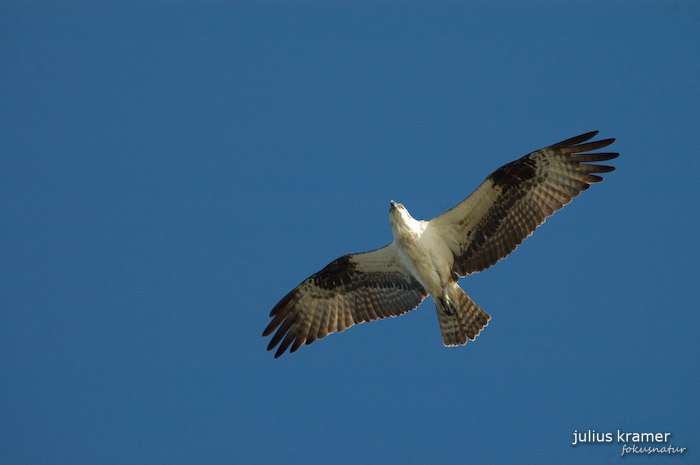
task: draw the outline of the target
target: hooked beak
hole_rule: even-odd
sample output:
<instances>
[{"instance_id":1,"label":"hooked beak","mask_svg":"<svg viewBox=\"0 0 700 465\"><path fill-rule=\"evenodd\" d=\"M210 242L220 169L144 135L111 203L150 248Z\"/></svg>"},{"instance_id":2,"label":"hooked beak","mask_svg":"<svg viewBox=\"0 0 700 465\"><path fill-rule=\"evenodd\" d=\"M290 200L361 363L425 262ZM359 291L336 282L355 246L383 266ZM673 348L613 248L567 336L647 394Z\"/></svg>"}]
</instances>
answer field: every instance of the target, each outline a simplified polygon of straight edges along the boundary
<instances>
[{"instance_id":1,"label":"hooked beak","mask_svg":"<svg viewBox=\"0 0 700 465\"><path fill-rule=\"evenodd\" d=\"M390 202L390 209L394 209L396 206L396 202L392 200Z\"/></svg>"}]
</instances>

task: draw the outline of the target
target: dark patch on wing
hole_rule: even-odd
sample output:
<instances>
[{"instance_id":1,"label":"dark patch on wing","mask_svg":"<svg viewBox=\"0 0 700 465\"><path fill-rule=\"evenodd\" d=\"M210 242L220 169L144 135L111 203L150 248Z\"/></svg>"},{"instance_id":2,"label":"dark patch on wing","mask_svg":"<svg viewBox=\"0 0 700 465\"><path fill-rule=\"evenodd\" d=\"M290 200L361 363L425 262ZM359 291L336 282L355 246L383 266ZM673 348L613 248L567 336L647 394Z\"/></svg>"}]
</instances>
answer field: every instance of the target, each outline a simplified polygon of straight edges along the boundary
<instances>
[{"instance_id":1,"label":"dark patch on wing","mask_svg":"<svg viewBox=\"0 0 700 465\"><path fill-rule=\"evenodd\" d=\"M351 260L352 254L348 254L333 261L317 273L312 276L314 284L323 289L328 290L335 288L344 284L350 283L354 274L355 274L356 266Z\"/></svg>"},{"instance_id":2,"label":"dark patch on wing","mask_svg":"<svg viewBox=\"0 0 700 465\"><path fill-rule=\"evenodd\" d=\"M524 156L523 158L507 164L494 171L488 178L492 180L494 184L503 190L507 191L534 177L536 173L536 166L535 161Z\"/></svg>"}]
</instances>

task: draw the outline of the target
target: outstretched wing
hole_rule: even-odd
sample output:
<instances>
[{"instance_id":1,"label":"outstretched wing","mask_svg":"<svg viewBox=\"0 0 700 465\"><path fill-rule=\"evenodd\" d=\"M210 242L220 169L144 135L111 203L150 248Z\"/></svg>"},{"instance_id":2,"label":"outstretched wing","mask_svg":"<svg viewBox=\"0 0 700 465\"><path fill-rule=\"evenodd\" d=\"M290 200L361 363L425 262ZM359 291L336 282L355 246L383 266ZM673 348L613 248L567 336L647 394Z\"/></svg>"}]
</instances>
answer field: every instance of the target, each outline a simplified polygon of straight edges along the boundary
<instances>
[{"instance_id":1,"label":"outstretched wing","mask_svg":"<svg viewBox=\"0 0 700 465\"><path fill-rule=\"evenodd\" d=\"M275 354L276 359L291 345L290 353L295 351L304 343L309 344L336 331L341 332L354 324L403 314L417 307L428 294L418 281L399 263L395 244L391 243L383 248L364 253L346 255L335 260L319 272L308 278L283 298L272 310L270 315L273 319L262 334L264 338L276 330L268 346L268 351L280 344Z\"/></svg>"},{"instance_id":2,"label":"outstretched wing","mask_svg":"<svg viewBox=\"0 0 700 465\"><path fill-rule=\"evenodd\" d=\"M529 154L496 170L469 197L449 211L431 220L428 227L435 234L445 240L454 255L453 271L461 276L484 270L509 254L548 217L568 203L592 183L600 182L604 178L592 173L602 173L613 171L614 167L588 163L608 160L618 157L619 153L585 153L605 147L613 143L615 138L585 143L599 132L594 131L566 140Z\"/></svg>"}]
</instances>

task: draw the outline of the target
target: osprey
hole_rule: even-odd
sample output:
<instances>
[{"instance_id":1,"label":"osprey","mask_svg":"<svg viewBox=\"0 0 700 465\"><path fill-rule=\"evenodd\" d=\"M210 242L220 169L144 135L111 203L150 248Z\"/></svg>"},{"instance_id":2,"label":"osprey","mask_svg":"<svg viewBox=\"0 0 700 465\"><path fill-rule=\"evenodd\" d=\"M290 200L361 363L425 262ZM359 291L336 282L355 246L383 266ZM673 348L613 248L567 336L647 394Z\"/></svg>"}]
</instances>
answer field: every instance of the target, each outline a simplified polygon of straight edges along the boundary
<instances>
[{"instance_id":1,"label":"osprey","mask_svg":"<svg viewBox=\"0 0 700 465\"><path fill-rule=\"evenodd\" d=\"M276 359L291 346L290 352L336 331L341 332L357 323L398 316L414 309L430 294L434 299L444 346L463 345L477 337L491 316L473 302L457 284L458 278L484 270L507 256L548 217L568 203L592 183L600 182L603 178L595 174L613 171L614 167L590 163L617 158L619 153L589 153L614 143L615 138L589 142L599 131L592 131L533 152L496 170L466 199L447 212L428 221L414 219L402 204L391 201L389 217L394 241L380 249L340 257L304 281L276 304L269 315L273 318L262 334L264 338L276 331L268 346L269 351L279 344L275 354Z\"/></svg>"}]
</instances>

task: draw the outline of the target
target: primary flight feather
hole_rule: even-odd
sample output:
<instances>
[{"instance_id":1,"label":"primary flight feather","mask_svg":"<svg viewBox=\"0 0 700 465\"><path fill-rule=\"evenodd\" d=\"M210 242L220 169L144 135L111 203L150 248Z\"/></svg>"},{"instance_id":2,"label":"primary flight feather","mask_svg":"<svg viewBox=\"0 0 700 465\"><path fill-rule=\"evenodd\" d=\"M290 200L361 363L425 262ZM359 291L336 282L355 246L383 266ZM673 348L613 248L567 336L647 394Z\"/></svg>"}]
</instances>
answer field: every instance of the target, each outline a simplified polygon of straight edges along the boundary
<instances>
[{"instance_id":1,"label":"primary flight feather","mask_svg":"<svg viewBox=\"0 0 700 465\"><path fill-rule=\"evenodd\" d=\"M613 171L614 167L594 164L618 157L618 153L590 153L612 144L615 138L589 142L599 131L592 131L533 152L496 170L466 199L447 212L428 221L415 220L402 204L391 201L389 217L394 240L385 247L365 253L349 254L335 260L288 293L270 312L272 320L263 332L264 338L274 333L267 350L277 349L274 357L280 357L289 347L292 353L303 345L359 323L403 314L414 309L430 294L434 299L444 345L449 346L463 345L475 339L491 317L472 301L457 284L458 278L484 270L509 254L547 218L592 184L604 180L598 174Z\"/></svg>"}]
</instances>

